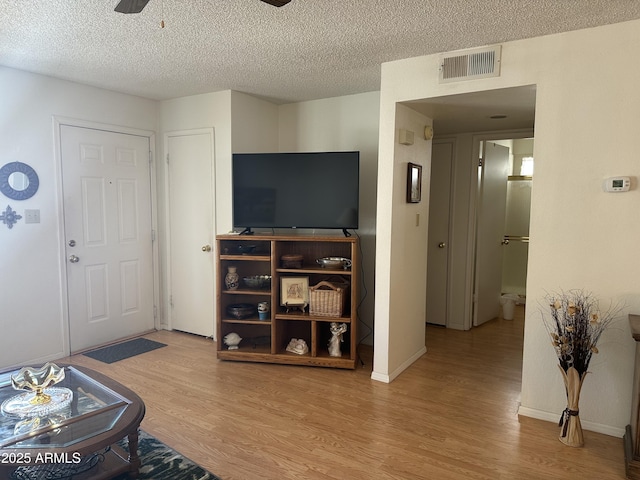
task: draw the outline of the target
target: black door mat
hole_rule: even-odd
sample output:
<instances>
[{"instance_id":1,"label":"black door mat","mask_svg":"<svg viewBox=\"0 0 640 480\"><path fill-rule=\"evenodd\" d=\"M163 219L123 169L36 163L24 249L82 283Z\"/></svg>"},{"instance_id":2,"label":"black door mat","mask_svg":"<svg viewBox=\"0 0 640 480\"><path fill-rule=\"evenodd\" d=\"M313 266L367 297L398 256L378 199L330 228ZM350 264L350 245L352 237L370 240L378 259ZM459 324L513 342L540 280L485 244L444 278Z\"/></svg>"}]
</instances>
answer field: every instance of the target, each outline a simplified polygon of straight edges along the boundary
<instances>
[{"instance_id":1,"label":"black door mat","mask_svg":"<svg viewBox=\"0 0 640 480\"><path fill-rule=\"evenodd\" d=\"M167 345L143 338L137 338L121 343L112 345L83 353L84 355L102 362L110 364L131 357L157 349Z\"/></svg>"}]
</instances>

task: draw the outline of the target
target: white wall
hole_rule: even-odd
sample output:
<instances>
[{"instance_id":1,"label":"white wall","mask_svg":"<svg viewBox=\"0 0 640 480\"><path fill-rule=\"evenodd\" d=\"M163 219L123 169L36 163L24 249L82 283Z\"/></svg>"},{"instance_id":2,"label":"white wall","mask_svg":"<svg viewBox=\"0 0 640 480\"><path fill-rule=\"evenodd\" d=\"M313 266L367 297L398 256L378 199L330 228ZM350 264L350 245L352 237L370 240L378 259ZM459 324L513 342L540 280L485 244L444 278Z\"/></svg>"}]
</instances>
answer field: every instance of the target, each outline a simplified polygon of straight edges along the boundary
<instances>
[{"instance_id":1,"label":"white wall","mask_svg":"<svg viewBox=\"0 0 640 480\"><path fill-rule=\"evenodd\" d=\"M636 279L640 266L640 257L637 253L640 225L637 221L640 192L638 188L624 194L606 194L601 191L601 180L614 174L640 177L640 165L637 160L636 132L640 129L640 97L635 79L640 76L640 64L627 62L640 54L640 21L619 24L502 44L501 77L438 85L438 54L388 63L382 66L379 198L393 198L393 204L378 201L377 275L387 283L420 281L422 274L409 275L395 270L386 259L391 252L404 248L407 233L396 228L400 198L392 194L402 172L392 167L397 161L393 140L397 125L396 102L414 100L468 92L535 84L537 88L535 142L536 171L532 195L531 220L522 386L520 413L556 421L565 404L564 391L555 356L537 308L547 290L582 288L593 292L606 303L611 300L625 302L625 313L640 311L640 287ZM620 436L630 417L635 344L631 338L625 316L601 338L600 354L594 357L581 397L580 412L584 427ZM405 321L388 307L398 300L399 294L386 287L376 292L376 330L406 331ZM376 372L392 371L403 365L403 359L390 355L390 350L376 349L374 365ZM592 58L607 58L607 68L595 67ZM413 351L404 351L404 358L409 359Z\"/></svg>"},{"instance_id":2,"label":"white wall","mask_svg":"<svg viewBox=\"0 0 640 480\"><path fill-rule=\"evenodd\" d=\"M381 109L381 134L384 129L388 134L384 140L380 139L380 158L386 161L379 161L377 219L378 230L377 241L374 361L372 378L385 382L391 381L425 352L426 290L426 269L431 158L431 140L425 140L422 134L426 125L432 125L432 120L403 105L397 105L393 102L383 102L385 110ZM422 165L422 202L417 203L406 203L407 171L409 162ZM398 143L398 133L401 128L414 132L414 145L403 145Z\"/></svg>"},{"instance_id":3,"label":"white wall","mask_svg":"<svg viewBox=\"0 0 640 480\"><path fill-rule=\"evenodd\" d=\"M279 106L279 151L338 151L347 150L360 151L360 195L359 228L356 233L360 237L363 271L360 292L363 302L360 309L359 339L368 344L372 344L374 297L375 251L375 225L379 100L379 91Z\"/></svg>"},{"instance_id":4,"label":"white wall","mask_svg":"<svg viewBox=\"0 0 640 480\"><path fill-rule=\"evenodd\" d=\"M231 91L232 135L232 153L247 153L274 152L278 151L279 135L279 110L278 106L270 102L243 93Z\"/></svg>"},{"instance_id":5,"label":"white wall","mask_svg":"<svg viewBox=\"0 0 640 480\"><path fill-rule=\"evenodd\" d=\"M53 117L58 116L150 131L157 131L158 104L153 101L7 68L0 68L0 166L17 160L31 165L39 176L40 187L34 197L23 201L11 200L0 194L0 211L4 211L8 204L23 217L11 230L0 222L0 243L2 254L0 273L0 368L28 363L34 364L61 357L68 351L67 320L64 316L63 277L66 262L63 249L61 203L62 199L59 191L60 167L55 162ZM24 209L39 209L41 221L38 225L24 223Z\"/></svg>"}]
</instances>

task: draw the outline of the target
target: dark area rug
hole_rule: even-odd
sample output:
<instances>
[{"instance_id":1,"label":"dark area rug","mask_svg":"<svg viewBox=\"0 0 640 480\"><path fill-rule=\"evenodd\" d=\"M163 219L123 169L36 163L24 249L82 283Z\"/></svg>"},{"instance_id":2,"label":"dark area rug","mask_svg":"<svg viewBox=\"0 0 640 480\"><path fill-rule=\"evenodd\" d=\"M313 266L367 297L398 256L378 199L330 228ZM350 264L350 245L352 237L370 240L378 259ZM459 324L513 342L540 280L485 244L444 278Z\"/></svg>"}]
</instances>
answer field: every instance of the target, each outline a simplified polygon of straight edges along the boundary
<instances>
[{"instance_id":1,"label":"dark area rug","mask_svg":"<svg viewBox=\"0 0 640 480\"><path fill-rule=\"evenodd\" d=\"M143 338L137 338L125 342L112 345L83 353L84 355L102 362L110 364L131 357L157 349L167 345Z\"/></svg>"},{"instance_id":2,"label":"dark area rug","mask_svg":"<svg viewBox=\"0 0 640 480\"><path fill-rule=\"evenodd\" d=\"M141 466L138 480L221 480L219 477L204 469L146 432L140 430L138 451L141 458ZM129 475L122 475L113 480L129 480ZM122 440L121 445L126 451L127 447L126 440Z\"/></svg>"},{"instance_id":3,"label":"dark area rug","mask_svg":"<svg viewBox=\"0 0 640 480\"><path fill-rule=\"evenodd\" d=\"M141 461L138 480L221 480L219 477L204 469L146 432L140 430L138 450ZM47 464L35 466L20 466L8 477L13 480L72 480L78 476L84 478L91 477L91 472L101 460L102 453L85 457L81 466L65 464ZM112 480L129 480L130 476L123 473ZM120 447L128 451L127 440L118 441Z\"/></svg>"}]
</instances>

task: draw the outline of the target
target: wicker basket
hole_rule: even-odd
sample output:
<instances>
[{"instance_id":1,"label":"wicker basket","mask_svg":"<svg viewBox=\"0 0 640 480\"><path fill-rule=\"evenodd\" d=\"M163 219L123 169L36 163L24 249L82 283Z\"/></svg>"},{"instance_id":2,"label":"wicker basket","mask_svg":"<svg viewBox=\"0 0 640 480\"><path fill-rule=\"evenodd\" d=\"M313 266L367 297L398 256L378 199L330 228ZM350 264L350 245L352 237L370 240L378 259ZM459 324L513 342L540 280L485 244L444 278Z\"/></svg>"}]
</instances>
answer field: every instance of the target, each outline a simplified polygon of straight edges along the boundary
<instances>
[{"instance_id":1,"label":"wicker basket","mask_svg":"<svg viewBox=\"0 0 640 480\"><path fill-rule=\"evenodd\" d=\"M322 281L317 284L309 288L309 315L336 317L341 317L343 313L349 287L348 283L342 284L336 284L326 281Z\"/></svg>"}]
</instances>

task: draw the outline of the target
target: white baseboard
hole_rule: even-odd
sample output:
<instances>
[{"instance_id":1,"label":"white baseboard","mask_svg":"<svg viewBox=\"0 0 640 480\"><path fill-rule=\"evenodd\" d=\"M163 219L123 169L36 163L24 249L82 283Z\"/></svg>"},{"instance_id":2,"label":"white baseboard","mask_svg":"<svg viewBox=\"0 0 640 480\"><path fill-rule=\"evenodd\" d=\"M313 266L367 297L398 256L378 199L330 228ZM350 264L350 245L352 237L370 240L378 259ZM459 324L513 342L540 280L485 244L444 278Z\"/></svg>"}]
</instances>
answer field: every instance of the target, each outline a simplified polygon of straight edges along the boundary
<instances>
[{"instance_id":1,"label":"white baseboard","mask_svg":"<svg viewBox=\"0 0 640 480\"><path fill-rule=\"evenodd\" d=\"M389 375L378 373L373 371L371 375L371 379L385 383L390 383L419 358L426 353L426 345L404 362L395 370Z\"/></svg>"},{"instance_id":2,"label":"white baseboard","mask_svg":"<svg viewBox=\"0 0 640 480\"><path fill-rule=\"evenodd\" d=\"M625 429L597 423L586 421L581 418L581 424L584 430L592 431L619 438L622 438L625 434ZM518 415L524 416L555 423L558 423L562 412L556 413L547 412L526 407L520 406L518 409Z\"/></svg>"},{"instance_id":3,"label":"white baseboard","mask_svg":"<svg viewBox=\"0 0 640 480\"><path fill-rule=\"evenodd\" d=\"M385 383L390 383L391 381L389 376L387 375L381 374L374 371L371 375L371 379L374 380Z\"/></svg>"}]
</instances>

